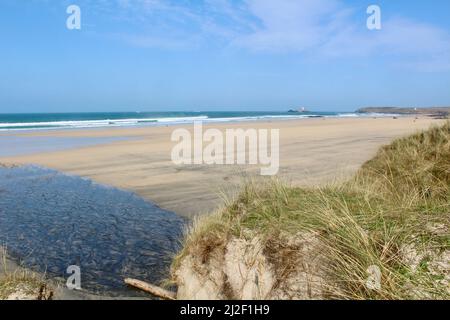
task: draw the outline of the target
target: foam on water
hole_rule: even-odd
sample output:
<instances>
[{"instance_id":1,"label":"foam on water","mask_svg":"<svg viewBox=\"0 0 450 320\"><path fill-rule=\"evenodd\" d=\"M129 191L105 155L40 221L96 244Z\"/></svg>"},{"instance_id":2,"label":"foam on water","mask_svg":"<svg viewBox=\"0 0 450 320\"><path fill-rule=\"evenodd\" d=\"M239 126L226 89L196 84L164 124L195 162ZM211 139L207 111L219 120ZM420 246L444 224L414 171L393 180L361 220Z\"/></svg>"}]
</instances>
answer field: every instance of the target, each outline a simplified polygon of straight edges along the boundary
<instances>
[{"instance_id":1,"label":"foam on water","mask_svg":"<svg viewBox=\"0 0 450 320\"><path fill-rule=\"evenodd\" d=\"M85 113L63 114L0 114L0 131L44 130L61 129L94 128L111 127L152 126L183 124L189 124L195 121L200 121L208 123L213 122L248 121L265 119L266 120L298 119L322 117L370 117L375 116L379 117L391 115L371 114L343 113L335 112L306 112L302 113L276 112L158 112L151 112L141 113L138 112L134 113Z\"/></svg>"}]
</instances>

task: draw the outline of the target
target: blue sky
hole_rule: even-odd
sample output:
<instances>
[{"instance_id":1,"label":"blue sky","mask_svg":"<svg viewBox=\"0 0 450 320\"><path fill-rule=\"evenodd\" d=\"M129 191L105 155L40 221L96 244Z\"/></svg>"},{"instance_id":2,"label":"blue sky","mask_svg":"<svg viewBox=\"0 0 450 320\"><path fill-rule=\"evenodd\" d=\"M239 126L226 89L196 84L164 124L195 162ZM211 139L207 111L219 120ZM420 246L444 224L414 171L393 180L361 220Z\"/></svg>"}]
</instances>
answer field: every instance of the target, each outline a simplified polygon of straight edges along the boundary
<instances>
[{"instance_id":1,"label":"blue sky","mask_svg":"<svg viewBox=\"0 0 450 320\"><path fill-rule=\"evenodd\" d=\"M0 112L28 112L222 110L285 110L301 105L317 111L350 111L363 106L450 106L450 1L362 0L131 0L1 0L0 8ZM366 8L372 4L380 5L382 15L382 30L370 31L366 28ZM81 30L67 30L66 25L66 7L76 3L81 9Z\"/></svg>"}]
</instances>

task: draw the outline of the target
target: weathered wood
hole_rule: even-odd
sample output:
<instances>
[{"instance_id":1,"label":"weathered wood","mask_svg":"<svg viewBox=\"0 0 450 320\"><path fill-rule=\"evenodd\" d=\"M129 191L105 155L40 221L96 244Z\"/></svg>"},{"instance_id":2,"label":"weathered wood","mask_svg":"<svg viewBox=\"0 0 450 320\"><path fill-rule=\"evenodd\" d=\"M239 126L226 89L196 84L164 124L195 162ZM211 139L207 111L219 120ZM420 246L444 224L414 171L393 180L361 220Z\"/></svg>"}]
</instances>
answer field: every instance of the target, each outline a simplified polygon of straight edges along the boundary
<instances>
[{"instance_id":1,"label":"weathered wood","mask_svg":"<svg viewBox=\"0 0 450 320\"><path fill-rule=\"evenodd\" d=\"M168 291L159 287L153 285L139 280L128 278L124 280L126 284L134 287L151 294L166 300L176 300L176 295L174 292Z\"/></svg>"}]
</instances>

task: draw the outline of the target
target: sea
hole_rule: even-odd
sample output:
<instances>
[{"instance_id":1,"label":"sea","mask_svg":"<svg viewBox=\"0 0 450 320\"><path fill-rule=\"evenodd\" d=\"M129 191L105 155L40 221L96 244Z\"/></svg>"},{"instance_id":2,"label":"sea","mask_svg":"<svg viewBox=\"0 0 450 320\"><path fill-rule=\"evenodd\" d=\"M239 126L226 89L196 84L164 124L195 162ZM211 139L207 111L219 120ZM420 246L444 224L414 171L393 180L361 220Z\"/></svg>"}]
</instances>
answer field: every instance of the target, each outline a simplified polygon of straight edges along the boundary
<instances>
[{"instance_id":1,"label":"sea","mask_svg":"<svg viewBox=\"0 0 450 320\"><path fill-rule=\"evenodd\" d=\"M38 113L0 114L0 131L35 130L67 129L86 128L117 127L150 126L160 126L192 123L196 121L209 122L229 122L259 120L271 120L331 117L361 117L374 116L374 114L363 114L344 112L249 112L229 111L227 112L107 112L85 113Z\"/></svg>"}]
</instances>

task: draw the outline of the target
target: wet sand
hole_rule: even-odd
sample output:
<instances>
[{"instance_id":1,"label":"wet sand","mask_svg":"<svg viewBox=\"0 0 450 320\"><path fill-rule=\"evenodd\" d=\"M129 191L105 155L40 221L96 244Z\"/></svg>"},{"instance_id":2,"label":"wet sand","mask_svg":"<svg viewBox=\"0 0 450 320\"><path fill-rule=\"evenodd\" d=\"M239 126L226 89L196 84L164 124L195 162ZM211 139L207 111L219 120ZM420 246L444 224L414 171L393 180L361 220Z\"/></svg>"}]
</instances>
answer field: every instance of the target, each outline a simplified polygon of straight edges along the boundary
<instances>
[{"instance_id":1,"label":"wet sand","mask_svg":"<svg viewBox=\"0 0 450 320\"><path fill-rule=\"evenodd\" d=\"M176 126L169 127L122 128L51 131L28 133L5 133L1 134L28 137L45 137L78 138L83 137L100 138L127 137L127 140L68 150L34 154L30 155L0 158L0 163L13 164L36 164L72 174L90 178L97 182L133 191L163 208L189 217L210 212L222 204L221 194L236 194L244 176L258 176L260 167L248 166L210 166L206 165L176 166L171 162L171 150L176 143L171 142L171 135ZM304 119L300 120L268 121L212 124L205 125L203 129L216 128L223 130L230 128L280 129L280 169L279 176L294 185L316 185L347 177L354 172L366 161L373 157L380 146L387 144L395 138L414 133L418 130L427 128L434 123L442 123L442 121L425 118L403 117L398 119L388 118L376 118ZM182 127L192 131L193 125L183 125Z\"/></svg>"}]
</instances>

